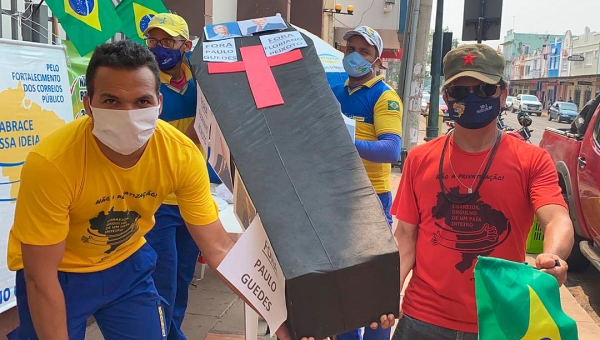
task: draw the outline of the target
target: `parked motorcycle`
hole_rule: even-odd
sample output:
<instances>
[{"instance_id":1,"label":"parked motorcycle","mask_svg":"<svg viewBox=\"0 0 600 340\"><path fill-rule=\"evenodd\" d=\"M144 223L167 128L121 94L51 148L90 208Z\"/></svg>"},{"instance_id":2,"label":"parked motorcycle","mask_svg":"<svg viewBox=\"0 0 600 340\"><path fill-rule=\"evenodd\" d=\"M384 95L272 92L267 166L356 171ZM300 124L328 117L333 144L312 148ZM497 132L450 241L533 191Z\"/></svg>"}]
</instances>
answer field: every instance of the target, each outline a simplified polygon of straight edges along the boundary
<instances>
[{"instance_id":1,"label":"parked motorcycle","mask_svg":"<svg viewBox=\"0 0 600 340\"><path fill-rule=\"evenodd\" d=\"M527 142L531 143L531 133L533 130L529 128L533 122L529 114L525 112L520 112L518 115L518 120L521 127L519 130L508 132L511 136L515 137Z\"/></svg>"}]
</instances>

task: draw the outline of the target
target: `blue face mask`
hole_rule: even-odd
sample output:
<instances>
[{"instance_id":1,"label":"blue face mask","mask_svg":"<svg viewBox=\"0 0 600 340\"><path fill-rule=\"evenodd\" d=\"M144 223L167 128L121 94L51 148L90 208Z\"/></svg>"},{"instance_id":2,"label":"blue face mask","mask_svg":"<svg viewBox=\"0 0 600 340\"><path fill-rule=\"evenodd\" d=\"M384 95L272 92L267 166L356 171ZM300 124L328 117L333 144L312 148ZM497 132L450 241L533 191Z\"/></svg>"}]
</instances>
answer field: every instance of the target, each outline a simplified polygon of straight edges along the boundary
<instances>
[{"instance_id":1,"label":"blue face mask","mask_svg":"<svg viewBox=\"0 0 600 340\"><path fill-rule=\"evenodd\" d=\"M480 129L490 124L497 118L500 113L500 98L495 98L489 97L483 98L473 94L469 94L468 96L460 100L449 101L448 110L451 119L452 119L459 125L467 129Z\"/></svg>"},{"instance_id":2,"label":"blue face mask","mask_svg":"<svg viewBox=\"0 0 600 340\"><path fill-rule=\"evenodd\" d=\"M182 52L178 49L173 50L165 48L159 45L150 49L150 50L155 56L160 70L164 71L169 70L177 66L182 59Z\"/></svg>"},{"instance_id":3,"label":"blue face mask","mask_svg":"<svg viewBox=\"0 0 600 340\"><path fill-rule=\"evenodd\" d=\"M366 75L371 71L372 67L372 63L370 63L365 59L357 52L353 52L343 58L343 65L345 70L349 76L355 78L359 78Z\"/></svg>"}]
</instances>

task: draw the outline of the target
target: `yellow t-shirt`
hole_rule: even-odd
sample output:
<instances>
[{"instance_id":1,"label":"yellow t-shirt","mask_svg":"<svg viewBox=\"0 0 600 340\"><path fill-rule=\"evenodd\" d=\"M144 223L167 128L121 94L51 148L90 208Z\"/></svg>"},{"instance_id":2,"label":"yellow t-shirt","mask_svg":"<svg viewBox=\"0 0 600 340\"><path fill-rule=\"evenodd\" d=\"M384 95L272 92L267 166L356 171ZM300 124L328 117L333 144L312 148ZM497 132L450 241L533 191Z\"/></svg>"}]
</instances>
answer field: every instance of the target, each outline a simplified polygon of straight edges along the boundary
<instances>
[{"instance_id":1,"label":"yellow t-shirt","mask_svg":"<svg viewBox=\"0 0 600 340\"><path fill-rule=\"evenodd\" d=\"M14 224L10 232L8 246L8 268L14 271L22 269L21 243L33 245L54 245L66 239L65 255L59 266L59 271L84 273L100 271L111 267L126 259L146 242L143 236L154 226L154 214L169 193L175 192L183 219L189 224L201 226L215 222L218 218L218 209L211 195L207 170L204 159L192 141L167 123L159 120L156 130L137 164L129 169L120 168L102 154L92 133L92 120L88 117L83 117L68 124L48 136L30 152L22 169L21 184L17 200Z\"/></svg>"}]
</instances>

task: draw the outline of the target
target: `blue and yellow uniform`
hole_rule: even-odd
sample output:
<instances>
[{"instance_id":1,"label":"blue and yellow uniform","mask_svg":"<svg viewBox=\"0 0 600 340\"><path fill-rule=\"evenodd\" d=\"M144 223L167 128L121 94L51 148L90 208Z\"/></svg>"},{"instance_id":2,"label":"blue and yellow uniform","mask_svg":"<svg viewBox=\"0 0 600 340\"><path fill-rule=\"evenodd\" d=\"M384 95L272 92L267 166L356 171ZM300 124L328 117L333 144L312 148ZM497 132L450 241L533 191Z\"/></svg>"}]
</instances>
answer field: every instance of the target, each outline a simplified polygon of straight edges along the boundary
<instances>
[{"instance_id":1,"label":"blue and yellow uniform","mask_svg":"<svg viewBox=\"0 0 600 340\"><path fill-rule=\"evenodd\" d=\"M401 125L403 105L400 99L395 91L384 82L384 76L378 76L356 87L349 86L348 81L343 85L335 85L332 89L341 106L342 113L356 121L356 136L357 144L361 141L377 141L387 137L400 138L402 132ZM363 163L373 186L380 199L389 222L391 223L391 216L389 212L391 205L391 187L390 183L391 163L365 160L363 156Z\"/></svg>"},{"instance_id":2,"label":"blue and yellow uniform","mask_svg":"<svg viewBox=\"0 0 600 340\"><path fill-rule=\"evenodd\" d=\"M342 113L356 121L356 139L367 141L377 141L379 136L386 134L394 134L401 137L402 103L394 90L384 82L384 76L379 76L359 86L353 88L348 85L348 81L343 85L338 85L332 89L342 108ZM378 194L391 191L390 181L391 164L371 162L363 159L363 163L374 188Z\"/></svg>"}]
</instances>

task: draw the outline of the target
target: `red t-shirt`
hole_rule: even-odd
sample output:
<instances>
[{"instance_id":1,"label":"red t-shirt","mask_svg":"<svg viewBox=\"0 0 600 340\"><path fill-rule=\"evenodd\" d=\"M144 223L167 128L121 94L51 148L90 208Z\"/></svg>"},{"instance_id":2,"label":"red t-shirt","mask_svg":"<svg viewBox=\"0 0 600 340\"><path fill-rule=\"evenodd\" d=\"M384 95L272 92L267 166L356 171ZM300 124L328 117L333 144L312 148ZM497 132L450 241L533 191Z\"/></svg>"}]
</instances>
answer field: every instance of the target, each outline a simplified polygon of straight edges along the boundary
<instances>
[{"instance_id":1,"label":"red t-shirt","mask_svg":"<svg viewBox=\"0 0 600 340\"><path fill-rule=\"evenodd\" d=\"M408 315L425 322L450 329L468 332L477 332L477 315L475 297L473 269L478 255L489 256L520 262L525 260L526 239L536 210L544 205L555 204L566 206L559 187L557 173L550 157L545 150L504 134L501 140L496 154L485 181L469 201L463 204L454 204L448 201L442 193L438 179L440 159L446 136L441 137L411 150L405 163L401 180L391 211L400 221L419 226L416 247L416 260L412 276L403 299L403 311ZM482 174L486 164L481 165L488 154L487 150L480 153L468 153L454 146L451 138L443 165L443 183L447 189L464 195L477 174ZM477 185L478 179L473 185L473 191Z\"/></svg>"}]
</instances>

